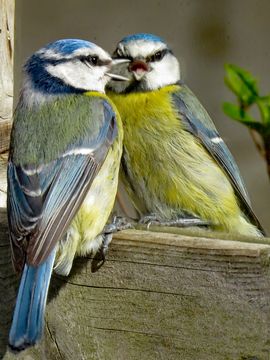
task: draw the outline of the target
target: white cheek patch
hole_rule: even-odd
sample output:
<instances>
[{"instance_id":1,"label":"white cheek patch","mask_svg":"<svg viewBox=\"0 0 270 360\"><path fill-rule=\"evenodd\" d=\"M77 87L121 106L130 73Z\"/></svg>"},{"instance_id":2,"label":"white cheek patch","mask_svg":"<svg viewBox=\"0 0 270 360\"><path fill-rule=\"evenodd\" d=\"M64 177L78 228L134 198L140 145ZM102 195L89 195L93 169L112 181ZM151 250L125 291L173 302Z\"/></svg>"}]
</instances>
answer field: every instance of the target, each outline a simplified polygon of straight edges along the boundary
<instances>
[{"instance_id":1,"label":"white cheek patch","mask_svg":"<svg viewBox=\"0 0 270 360\"><path fill-rule=\"evenodd\" d=\"M88 69L88 75L84 68L85 66L86 65L77 63L69 62L65 62L67 63L62 63L55 65L49 65L45 68L51 75L64 81L67 85L71 85L77 88L81 87L85 89L89 86L88 82L89 80L89 76L92 72L91 69Z\"/></svg>"},{"instance_id":2,"label":"white cheek patch","mask_svg":"<svg viewBox=\"0 0 270 360\"><path fill-rule=\"evenodd\" d=\"M178 61L172 54L167 54L162 60L151 63L152 70L147 73L145 78L148 88L153 90L167 85L174 84L180 80L180 70Z\"/></svg>"},{"instance_id":3,"label":"white cheek patch","mask_svg":"<svg viewBox=\"0 0 270 360\"><path fill-rule=\"evenodd\" d=\"M45 68L51 75L62 80L66 84L75 88L84 90L89 91L97 91L104 92L104 88L106 84L107 80L105 74L106 68L102 66L93 67L91 68L87 66L79 61L71 61L69 62L62 63L55 65L49 65Z\"/></svg>"}]
</instances>

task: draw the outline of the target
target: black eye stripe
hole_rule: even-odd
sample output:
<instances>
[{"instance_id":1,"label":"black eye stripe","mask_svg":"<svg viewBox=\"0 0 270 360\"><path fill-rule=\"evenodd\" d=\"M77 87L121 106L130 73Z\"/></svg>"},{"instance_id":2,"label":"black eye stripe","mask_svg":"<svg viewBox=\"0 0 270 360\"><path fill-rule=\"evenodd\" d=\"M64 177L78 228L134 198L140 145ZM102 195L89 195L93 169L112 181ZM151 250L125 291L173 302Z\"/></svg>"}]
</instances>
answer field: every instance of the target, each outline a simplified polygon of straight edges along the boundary
<instances>
[{"instance_id":1,"label":"black eye stripe","mask_svg":"<svg viewBox=\"0 0 270 360\"><path fill-rule=\"evenodd\" d=\"M145 60L147 62L154 62L162 60L162 59L166 54L171 53L172 55L173 51L167 48L166 49L160 50L146 57ZM118 49L116 49L112 56L112 59L128 59L131 61L135 60L129 55L125 55L121 53L119 55Z\"/></svg>"},{"instance_id":2,"label":"black eye stripe","mask_svg":"<svg viewBox=\"0 0 270 360\"><path fill-rule=\"evenodd\" d=\"M102 62L97 55L89 55L87 56L79 56L78 58L81 62L85 62L89 64L94 66L99 65L101 65Z\"/></svg>"},{"instance_id":3,"label":"black eye stripe","mask_svg":"<svg viewBox=\"0 0 270 360\"><path fill-rule=\"evenodd\" d=\"M156 52L146 58L146 61L149 62L154 62L162 60L162 59L167 53L171 53L171 50L167 49L163 49L163 50L156 51Z\"/></svg>"},{"instance_id":4,"label":"black eye stripe","mask_svg":"<svg viewBox=\"0 0 270 360\"><path fill-rule=\"evenodd\" d=\"M88 63L93 66L98 66L107 65L111 62L110 61L98 59L100 58L96 55L91 55L85 56L81 55L73 58L53 59L46 59L46 61L43 61L49 64L55 65L63 63L67 63L76 60L78 60L84 63L84 62Z\"/></svg>"}]
</instances>

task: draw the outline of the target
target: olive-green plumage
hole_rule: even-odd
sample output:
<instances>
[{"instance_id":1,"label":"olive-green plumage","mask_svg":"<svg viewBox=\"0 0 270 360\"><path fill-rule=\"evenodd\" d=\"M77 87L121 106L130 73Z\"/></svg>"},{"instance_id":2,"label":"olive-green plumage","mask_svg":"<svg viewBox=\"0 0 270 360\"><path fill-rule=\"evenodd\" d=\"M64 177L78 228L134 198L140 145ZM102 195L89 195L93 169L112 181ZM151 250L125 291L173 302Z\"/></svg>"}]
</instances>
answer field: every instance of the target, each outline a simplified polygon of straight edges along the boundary
<instances>
[{"instance_id":1,"label":"olive-green plumage","mask_svg":"<svg viewBox=\"0 0 270 360\"><path fill-rule=\"evenodd\" d=\"M42 338L46 302L52 270L62 275L69 275L75 255L96 254L99 250L104 257L112 236L109 230L104 229L113 206L117 190L119 169L122 151L122 141L123 133L120 117L113 104L104 93L109 78L126 79L120 76L108 73L112 65L112 59L104 50L92 43L78 39L62 39L49 44L35 52L25 64L23 83L18 106L15 113L10 145L10 153L7 169L8 188L7 193L7 209L12 259L15 269L22 274L11 327L9 335L9 346L12 351L18 352L36 344Z\"/></svg>"},{"instance_id":2,"label":"olive-green plumage","mask_svg":"<svg viewBox=\"0 0 270 360\"><path fill-rule=\"evenodd\" d=\"M27 164L37 165L48 163L56 158L66 150L67 144L72 144L77 143L87 132L92 139L96 139L103 124L103 108L102 104L104 97L100 94L91 91L91 96L74 95L64 96L60 96L55 100L46 102L42 105L36 108L18 107L15 112L14 118L14 122L11 139L11 146L13 153L13 163L22 165Z\"/></svg>"},{"instance_id":3,"label":"olive-green plumage","mask_svg":"<svg viewBox=\"0 0 270 360\"><path fill-rule=\"evenodd\" d=\"M103 240L102 231L108 219L114 204L117 189L119 168L122 151L122 144L123 132L120 117L114 105L106 95L93 91L78 95L60 96L52 102L47 102L29 110L26 106L20 106L16 109L11 137L11 148L10 155L14 165L34 169L48 166L48 175L43 175L44 179L40 181L42 192L47 193L46 183L54 177L57 169L53 164L63 158L72 158L77 156L78 160L70 168L62 167L61 176L71 181L81 170L79 166L85 149L90 152L89 145L93 150L91 158L94 175L89 190L67 230L67 234L58 243L58 251L56 257L55 267L57 272L67 275L71 268L73 260L76 254L84 255L91 252L95 253L101 246ZM58 210L58 198L67 197L69 193L67 186L64 190L60 187L54 189L54 194L49 196L56 202L48 211L48 217L54 212ZM54 243L50 235L48 241L44 241L43 249L36 240L32 248L41 247L33 253L43 256ZM110 124L109 118L104 113L104 106L109 108L110 115L115 123ZM75 196L74 201L78 200L79 194ZM69 204L62 209L64 211ZM30 260L37 262L42 260ZM115 132L109 136L111 131Z\"/></svg>"},{"instance_id":4,"label":"olive-green plumage","mask_svg":"<svg viewBox=\"0 0 270 360\"><path fill-rule=\"evenodd\" d=\"M108 93L117 107L122 119L124 131L124 141L121 176L137 210L143 215L154 213L165 219L175 219L180 217L185 213L196 216L211 223L213 229L229 232L257 236L261 234L256 225L255 215L246 213L245 209L249 207L247 197L238 172L235 176L242 194L239 198L236 194L232 181L224 169L218 164L199 138L187 130L183 115L176 106L175 95L184 103L187 110L196 114L202 125L215 130L213 123L200 103L185 85L169 85L157 90L124 94Z\"/></svg>"},{"instance_id":5,"label":"olive-green plumage","mask_svg":"<svg viewBox=\"0 0 270 360\"><path fill-rule=\"evenodd\" d=\"M63 275L67 275L71 268L73 260L76 255L84 256L90 253L95 254L101 246L103 241L102 231L110 215L113 208L117 191L119 172L120 161L122 153L122 148L123 132L121 120L118 112L115 106L106 96L99 93L90 92L85 94L84 98L92 104L96 101L96 105L105 100L109 103L115 114L115 118L117 125L117 135L113 143L109 149L105 159L99 171L92 184L90 189L72 222L68 230L67 236L59 242L55 265L55 271ZM95 124L93 134L98 140L98 124ZM92 106L92 112L96 112L95 117L95 121L102 115ZM82 101L77 105L84 105ZM88 124L84 122L84 127Z\"/></svg>"}]
</instances>

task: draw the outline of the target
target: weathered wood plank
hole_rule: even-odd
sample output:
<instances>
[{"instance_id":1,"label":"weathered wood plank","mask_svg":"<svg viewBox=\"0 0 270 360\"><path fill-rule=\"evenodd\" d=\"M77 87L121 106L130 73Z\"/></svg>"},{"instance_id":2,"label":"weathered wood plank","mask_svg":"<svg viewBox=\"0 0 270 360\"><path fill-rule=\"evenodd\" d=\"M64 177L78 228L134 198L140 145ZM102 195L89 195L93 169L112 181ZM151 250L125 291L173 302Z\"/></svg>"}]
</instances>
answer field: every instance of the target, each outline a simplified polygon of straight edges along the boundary
<instances>
[{"instance_id":1,"label":"weathered wood plank","mask_svg":"<svg viewBox=\"0 0 270 360\"><path fill-rule=\"evenodd\" d=\"M254 244L243 241L217 240L207 238L208 233L204 231L204 239L193 236L164 233L164 228L162 233L130 230L119 233L114 237L106 263L95 273L91 258L78 258L75 262L71 275L67 278L54 276L51 284L44 339L40 345L19 355L16 359L98 359L102 360L141 359L184 359L216 360L223 359L237 360L244 359L267 359L270 353L269 338L270 287L269 266L270 244L267 238L263 244ZM8 243L6 232L5 214L0 215L0 238L2 246L8 253ZM0 264L0 273L9 274L10 264ZM6 352L4 359L15 359L14 355ZM0 312L9 313L10 301L4 306L9 306L8 311L4 309ZM12 280L14 290L14 277L10 274Z\"/></svg>"},{"instance_id":2,"label":"weathered wood plank","mask_svg":"<svg viewBox=\"0 0 270 360\"><path fill-rule=\"evenodd\" d=\"M15 301L16 297L17 281L18 280L14 272L11 262L10 248L8 236L7 220L6 215L6 210L0 208L0 295L1 293L0 300L0 360L5 351L7 342L7 335L9 330L11 317L13 312L13 305Z\"/></svg>"},{"instance_id":3,"label":"weathered wood plank","mask_svg":"<svg viewBox=\"0 0 270 360\"><path fill-rule=\"evenodd\" d=\"M9 146L9 136L11 128L11 123L13 108L13 71L14 49L14 22L15 0L0 0L0 49L1 53L0 72L0 153L7 150Z\"/></svg>"},{"instance_id":4,"label":"weathered wood plank","mask_svg":"<svg viewBox=\"0 0 270 360\"><path fill-rule=\"evenodd\" d=\"M5 208L6 206L7 188L6 168L7 164L8 154L7 152L5 153L0 154L0 208Z\"/></svg>"}]
</instances>

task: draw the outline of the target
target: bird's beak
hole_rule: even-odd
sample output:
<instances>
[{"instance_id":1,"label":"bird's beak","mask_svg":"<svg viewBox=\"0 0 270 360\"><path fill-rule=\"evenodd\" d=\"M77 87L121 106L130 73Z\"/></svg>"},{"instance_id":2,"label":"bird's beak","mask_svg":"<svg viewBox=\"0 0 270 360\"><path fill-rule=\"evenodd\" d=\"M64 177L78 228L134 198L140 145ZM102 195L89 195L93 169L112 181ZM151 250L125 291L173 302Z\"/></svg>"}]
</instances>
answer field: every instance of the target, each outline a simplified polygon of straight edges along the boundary
<instances>
[{"instance_id":1,"label":"bird's beak","mask_svg":"<svg viewBox=\"0 0 270 360\"><path fill-rule=\"evenodd\" d=\"M112 63L111 61L112 66L118 65L121 64L128 63L132 60L126 59L119 59L116 58L112 59Z\"/></svg>"},{"instance_id":2,"label":"bird's beak","mask_svg":"<svg viewBox=\"0 0 270 360\"><path fill-rule=\"evenodd\" d=\"M130 81L130 79L126 77L120 75L109 73L107 71L106 75L109 76L112 80L119 81Z\"/></svg>"},{"instance_id":3,"label":"bird's beak","mask_svg":"<svg viewBox=\"0 0 270 360\"><path fill-rule=\"evenodd\" d=\"M107 72L106 75L110 77L112 80L119 81L130 81L130 79L126 77L119 75ZM128 63L131 61L128 59L112 59L111 63L109 64L113 67L116 66L120 64Z\"/></svg>"},{"instance_id":4,"label":"bird's beak","mask_svg":"<svg viewBox=\"0 0 270 360\"><path fill-rule=\"evenodd\" d=\"M143 78L146 73L150 70L149 65L145 62L141 60L136 60L132 62L131 62L128 68L129 71L132 72L136 80L139 81Z\"/></svg>"}]
</instances>

